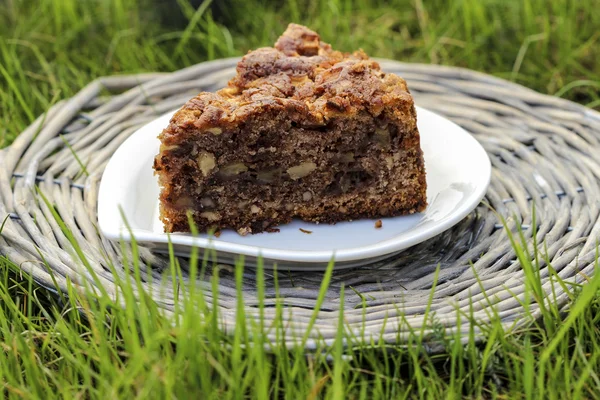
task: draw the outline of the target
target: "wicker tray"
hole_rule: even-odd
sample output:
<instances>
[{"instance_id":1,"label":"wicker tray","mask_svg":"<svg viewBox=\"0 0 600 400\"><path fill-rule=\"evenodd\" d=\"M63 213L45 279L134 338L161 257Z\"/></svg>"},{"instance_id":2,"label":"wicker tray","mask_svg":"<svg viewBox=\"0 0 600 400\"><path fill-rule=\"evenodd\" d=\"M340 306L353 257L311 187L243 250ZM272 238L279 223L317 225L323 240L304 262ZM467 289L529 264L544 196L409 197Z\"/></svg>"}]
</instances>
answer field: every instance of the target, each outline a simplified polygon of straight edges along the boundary
<instances>
[{"instance_id":1,"label":"wicker tray","mask_svg":"<svg viewBox=\"0 0 600 400\"><path fill-rule=\"evenodd\" d=\"M483 322L499 317L508 329L540 315L535 301L525 308L522 301L526 292L524 272L500 220L505 219L507 228L516 234L519 226L532 258L534 243L542 250L539 272L548 301L564 307L569 299L547 266L548 259L559 277L568 282L583 284L593 272L600 229L600 162L600 114L573 103L537 93L523 87L479 73L461 69L381 60L384 69L404 76L419 105L443 115L469 130L488 152L493 164L492 181L483 203L454 228L397 256L367 268L335 271L307 346L314 346L319 336L330 342L335 337L341 284L345 284L345 315L348 329L396 342L405 342L408 329L426 327L425 334L442 325L451 331L469 332L471 316ZM72 98L55 105L25 130L11 146L0 151L0 215L10 215L0 235L0 251L44 286L66 291L68 279L78 286L86 281L113 294L118 290L108 262L125 269L121 247L98 235L96 214L97 192L103 169L116 148L140 126L181 104L201 90L217 90L233 75L236 59L225 59L196 65L173 73L105 77L92 82ZM279 299L290 309L289 328L303 333L312 315L323 273L279 272ZM218 303L225 330L235 325L236 294L233 268L221 265ZM98 278L92 281L90 274L73 255L72 247L39 193L53 205L72 232ZM245 271L244 302L249 312L256 309L255 271ZM150 272L159 277L169 260L142 247L139 257L153 268ZM150 290L160 307L170 313L177 298L174 292ZM266 272L266 306L276 302L273 276ZM274 308L266 308L265 319L274 319ZM432 321L424 320L429 301ZM42 260L52 269L52 278ZM85 164L87 173L82 173L81 163ZM535 221L531 209L535 203Z\"/></svg>"}]
</instances>

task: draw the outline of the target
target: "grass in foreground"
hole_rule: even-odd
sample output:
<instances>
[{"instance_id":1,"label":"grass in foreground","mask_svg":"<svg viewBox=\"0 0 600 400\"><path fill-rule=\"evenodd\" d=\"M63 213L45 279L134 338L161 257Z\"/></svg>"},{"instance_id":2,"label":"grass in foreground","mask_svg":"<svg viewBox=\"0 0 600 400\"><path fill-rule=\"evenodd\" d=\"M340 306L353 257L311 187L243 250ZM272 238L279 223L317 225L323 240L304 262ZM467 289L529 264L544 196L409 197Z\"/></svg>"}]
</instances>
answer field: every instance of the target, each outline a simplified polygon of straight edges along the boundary
<instances>
[{"instance_id":1,"label":"grass in foreground","mask_svg":"<svg viewBox=\"0 0 600 400\"><path fill-rule=\"evenodd\" d=\"M300 347L287 349L282 340L268 340L266 332L277 332L277 338L283 337L286 324L282 307L278 305L279 317L271 324L245 316L241 282L243 265L238 264L235 269L238 298L235 329L229 335L222 332L215 303L194 285L179 287L185 298L175 305L175 313L181 313L181 318L167 318L147 295L136 296L135 291L141 284L143 275L137 262L126 277L116 282L121 294L115 299L86 287L69 286L68 296L40 296L42 289L26 277L16 280L17 267L5 259L0 259L3 272L0 278L0 381L4 394L11 398L226 398L333 398L337 399L480 397L522 398L592 398L600 394L600 381L596 372L600 366L600 332L598 328L600 273L582 288L555 281L556 287L566 286L575 300L564 323L559 318L560 310L553 306L543 309L543 316L538 322L518 331L505 331L498 318L483 326L484 340L478 344L472 335L466 345L461 344L460 338L439 328L432 339L442 344L444 351L434 355L425 353L424 339L416 331L405 346L390 345L376 339L369 344L358 340L345 329L339 329L333 346L318 345L316 352L307 353ZM539 292L538 265L524 260L529 291L525 299L535 299ZM166 277L197 276L207 265L191 263L189 271L182 271L176 263L164 272ZM519 257L527 260L521 243L515 242ZM257 278L257 290L264 293L264 280ZM216 272L210 280L214 286L220 277ZM339 316L340 327L344 325L343 306ZM179 281L173 279L174 291Z\"/></svg>"},{"instance_id":2,"label":"grass in foreground","mask_svg":"<svg viewBox=\"0 0 600 400\"><path fill-rule=\"evenodd\" d=\"M6 259L0 259L0 385L3 396L26 398L77 397L92 398L137 397L267 397L320 398L485 397L526 398L538 395L553 398L594 398L600 393L599 362L600 355L598 278L582 290L571 288L577 298L564 324L557 310L547 309L538 324L517 332L506 332L497 322L487 326L483 343L463 345L439 332L447 350L437 355L425 354L416 334L410 347L352 342L351 351L341 346L342 340L353 340L342 329L335 345L307 357L300 349L288 351L277 341L271 354L261 350L263 339L259 331L237 329L231 337L219 331L212 308L200 307L202 291L180 303L187 311L174 325L160 315L155 305L144 296L139 304L133 301L132 286L123 285L124 309L108 298L73 289L67 298L60 298L35 284ZM107 74L174 70L202 60L242 54L248 49L272 43L289 21L304 23L320 31L325 40L346 51L362 46L370 55L419 62L459 65L510 79L546 93L565 97L599 108L600 54L600 18L595 0L547 0L501 1L496 0L290 1L280 6L273 1L250 0L230 7L219 1L194 8L182 0L155 7L150 0L64 1L41 0L37 2L13 0L0 3L0 146L6 145L53 102L71 95L94 78ZM175 14L181 10L183 24L160 17ZM535 274L529 274L529 287L537 288Z\"/></svg>"}]
</instances>

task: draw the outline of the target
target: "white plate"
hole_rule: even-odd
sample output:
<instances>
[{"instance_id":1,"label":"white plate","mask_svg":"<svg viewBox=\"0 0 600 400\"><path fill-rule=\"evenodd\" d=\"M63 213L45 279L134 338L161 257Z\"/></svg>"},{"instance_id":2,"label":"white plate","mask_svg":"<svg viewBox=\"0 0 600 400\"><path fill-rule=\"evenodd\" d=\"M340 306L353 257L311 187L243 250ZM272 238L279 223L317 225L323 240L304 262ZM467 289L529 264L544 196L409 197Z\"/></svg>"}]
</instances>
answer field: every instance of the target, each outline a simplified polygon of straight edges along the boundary
<instances>
[{"instance_id":1,"label":"white plate","mask_svg":"<svg viewBox=\"0 0 600 400\"><path fill-rule=\"evenodd\" d=\"M223 231L218 239L204 234L195 237L189 234L170 234L171 241L177 254L189 256L191 247L195 245L204 249L214 249L219 261L230 262L240 255L245 255L246 265L253 265L257 257L262 256L267 267L277 262L278 268L312 270L323 269L334 256L337 268L364 265L384 258L430 238L452 227L476 207L485 194L491 175L491 165L486 152L474 138L459 126L440 116L417 106L418 122L427 175L427 196L429 205L423 213L382 219L383 227L379 229L374 228L375 220L358 220L334 225L309 223L296 220L289 224L280 227L280 232L241 236L232 230ZM101 231L109 239L131 241L131 235L125 227L119 208L121 207L135 240L162 252L168 250L168 235L163 232L162 224L158 217L158 184L152 168L153 160L159 149L158 133L169 124L173 111L149 123L138 130L119 147L107 165L103 175L99 191L98 216ZM311 234L303 233L300 228L311 231Z\"/></svg>"}]
</instances>

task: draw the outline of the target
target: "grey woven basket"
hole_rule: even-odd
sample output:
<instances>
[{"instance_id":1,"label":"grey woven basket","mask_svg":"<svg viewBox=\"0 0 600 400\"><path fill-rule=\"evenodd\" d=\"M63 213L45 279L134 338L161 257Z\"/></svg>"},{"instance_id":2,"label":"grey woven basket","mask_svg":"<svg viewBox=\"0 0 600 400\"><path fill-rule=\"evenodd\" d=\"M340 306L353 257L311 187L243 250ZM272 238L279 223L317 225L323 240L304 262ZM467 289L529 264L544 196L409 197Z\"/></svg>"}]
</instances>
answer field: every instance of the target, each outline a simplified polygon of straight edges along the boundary
<instances>
[{"instance_id":1,"label":"grey woven basket","mask_svg":"<svg viewBox=\"0 0 600 400\"><path fill-rule=\"evenodd\" d=\"M335 271L307 346L314 346L319 337L330 343L335 336L340 301L339 290L343 283L346 287L344 304L347 329L393 342L405 342L409 330L424 327L425 335L441 327L467 334L471 326L470 317L482 322L498 317L507 329L539 316L539 306L534 302L524 309L525 277L500 217L505 218L507 229L515 233L519 225L532 257L534 240L543 252L539 272L548 301L564 307L569 298L547 267L547 260L562 280L583 284L593 272L600 227L600 163L600 114L573 103L541 94L509 82L463 69L380 60L384 69L405 77L418 105L443 115L470 131L489 153L493 166L492 181L483 204L453 228L392 258L364 268ZM101 285L109 294L116 294L115 277L107 265L112 262L121 276L124 259L120 245L107 240L98 234L96 212L97 192L103 169L116 148L139 127L167 111L177 107L201 90L216 91L233 75L236 59L225 59L196 65L173 73L105 77L92 82L72 98L56 104L25 130L11 146L0 151L0 215L10 215L0 235L0 251L45 286L65 292L67 283ZM279 275L279 299L290 311L285 313L290 331L303 333L313 312L323 273L287 272ZM236 294L233 268L220 265L219 308L225 330L235 325ZM39 192L53 205L74 235L98 279L94 280L73 254L72 247ZM248 313L256 312L257 300L254 271L245 271L243 294ZM178 296L168 289L160 294L152 282L145 285L162 309L171 313ZM142 248L139 257L153 267L150 273L157 277L168 264L168 259ZM272 306L276 302L273 275L266 271L266 306ZM439 273L430 304L431 321L424 320L438 265ZM274 308L265 308L267 323L275 317ZM80 162L85 162L88 174L82 174ZM532 220L532 203L536 210L535 227ZM43 259L54 273L52 279Z\"/></svg>"}]
</instances>

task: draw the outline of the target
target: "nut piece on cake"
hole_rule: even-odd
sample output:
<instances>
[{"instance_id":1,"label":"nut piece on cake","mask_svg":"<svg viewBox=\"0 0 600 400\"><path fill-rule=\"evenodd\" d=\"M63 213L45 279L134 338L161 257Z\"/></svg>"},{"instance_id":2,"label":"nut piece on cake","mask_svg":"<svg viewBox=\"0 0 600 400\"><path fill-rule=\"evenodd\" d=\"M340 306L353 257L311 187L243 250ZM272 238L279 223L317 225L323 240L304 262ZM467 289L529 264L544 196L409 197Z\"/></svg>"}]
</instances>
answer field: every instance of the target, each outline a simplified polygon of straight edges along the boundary
<instances>
[{"instance_id":1,"label":"nut piece on cake","mask_svg":"<svg viewBox=\"0 0 600 400\"><path fill-rule=\"evenodd\" d=\"M161 186L160 211L166 232L189 232L188 210L199 231L232 228L242 234L272 231L296 217L306 221L330 223L349 220L395 216L423 211L426 206L426 179L413 99L403 79L393 74L382 72L379 65L360 50L350 54L335 51L314 32L303 26L291 24L272 48L261 48L250 52L237 64L237 74L226 87L215 93L203 92L187 102L172 118L169 125L159 136L161 147L153 165Z\"/></svg>"}]
</instances>

